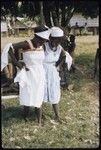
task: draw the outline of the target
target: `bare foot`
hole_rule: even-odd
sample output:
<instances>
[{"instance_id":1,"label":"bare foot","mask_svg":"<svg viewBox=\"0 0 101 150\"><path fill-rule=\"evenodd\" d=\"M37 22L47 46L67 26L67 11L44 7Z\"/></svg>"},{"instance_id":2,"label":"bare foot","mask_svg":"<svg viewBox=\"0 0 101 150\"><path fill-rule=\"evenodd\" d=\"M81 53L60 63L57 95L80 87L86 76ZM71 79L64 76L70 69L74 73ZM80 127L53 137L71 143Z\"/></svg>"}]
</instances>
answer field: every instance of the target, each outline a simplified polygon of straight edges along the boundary
<instances>
[{"instance_id":1,"label":"bare foot","mask_svg":"<svg viewBox=\"0 0 101 150\"><path fill-rule=\"evenodd\" d=\"M38 123L38 127L42 127L42 123Z\"/></svg>"}]
</instances>

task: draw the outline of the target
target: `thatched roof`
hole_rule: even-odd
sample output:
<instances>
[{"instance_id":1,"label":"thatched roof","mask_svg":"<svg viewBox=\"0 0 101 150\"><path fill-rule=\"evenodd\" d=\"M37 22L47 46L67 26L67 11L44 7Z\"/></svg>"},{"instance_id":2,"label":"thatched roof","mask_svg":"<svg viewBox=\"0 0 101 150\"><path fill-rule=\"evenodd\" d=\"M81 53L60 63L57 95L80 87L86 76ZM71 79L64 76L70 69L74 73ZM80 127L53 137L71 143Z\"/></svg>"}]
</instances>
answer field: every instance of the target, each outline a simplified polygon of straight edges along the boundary
<instances>
[{"instance_id":1,"label":"thatched roof","mask_svg":"<svg viewBox=\"0 0 101 150\"><path fill-rule=\"evenodd\" d=\"M22 23L29 28L33 28L37 26L37 23L34 21L29 20L26 18L17 17L17 21L18 20Z\"/></svg>"},{"instance_id":2,"label":"thatched roof","mask_svg":"<svg viewBox=\"0 0 101 150\"><path fill-rule=\"evenodd\" d=\"M17 19L16 18L14 26L13 27L13 28L18 29L27 29L28 27L23 23Z\"/></svg>"},{"instance_id":3,"label":"thatched roof","mask_svg":"<svg viewBox=\"0 0 101 150\"><path fill-rule=\"evenodd\" d=\"M37 26L36 22L32 21L26 21L24 24L29 28L33 28Z\"/></svg>"}]
</instances>

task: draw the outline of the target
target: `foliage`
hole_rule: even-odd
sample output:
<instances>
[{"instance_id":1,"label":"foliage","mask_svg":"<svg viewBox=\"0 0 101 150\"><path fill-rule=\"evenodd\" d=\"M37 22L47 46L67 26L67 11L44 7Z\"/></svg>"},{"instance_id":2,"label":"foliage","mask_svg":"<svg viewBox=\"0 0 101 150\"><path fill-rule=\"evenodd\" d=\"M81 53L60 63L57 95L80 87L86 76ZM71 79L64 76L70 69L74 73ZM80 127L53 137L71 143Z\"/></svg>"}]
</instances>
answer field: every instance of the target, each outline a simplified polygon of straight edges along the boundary
<instances>
[{"instance_id":1,"label":"foliage","mask_svg":"<svg viewBox=\"0 0 101 150\"><path fill-rule=\"evenodd\" d=\"M94 1L74 1L75 0L71 1L35 1L21 1L23 2L17 1L11 1L11 3L10 3L7 1L2 1L1 4L1 16L6 16L4 15L10 14L16 17L18 16L23 17L23 16L26 17L28 16L29 18L35 20L33 19L37 16L41 16L39 18L39 24L45 22L50 28L52 25L64 27L68 27L69 26L69 22L74 13L78 12L79 13L80 13L86 17L91 16L89 17L93 17L92 18L97 16L99 12L98 2ZM19 6L19 2L21 3Z\"/></svg>"}]
</instances>

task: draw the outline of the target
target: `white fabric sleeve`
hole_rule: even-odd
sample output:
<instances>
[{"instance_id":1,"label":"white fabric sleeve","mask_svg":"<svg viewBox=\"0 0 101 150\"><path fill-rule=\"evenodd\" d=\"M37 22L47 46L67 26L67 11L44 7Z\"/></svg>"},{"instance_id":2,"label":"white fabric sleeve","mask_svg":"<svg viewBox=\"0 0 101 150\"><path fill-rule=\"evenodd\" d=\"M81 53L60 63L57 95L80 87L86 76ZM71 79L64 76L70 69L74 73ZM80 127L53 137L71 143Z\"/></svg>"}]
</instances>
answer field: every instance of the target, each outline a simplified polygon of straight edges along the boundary
<instances>
[{"instance_id":1,"label":"white fabric sleeve","mask_svg":"<svg viewBox=\"0 0 101 150\"><path fill-rule=\"evenodd\" d=\"M12 43L10 43L6 45L2 51L1 58L1 72L4 68L5 67L8 65L8 52L11 46L11 48L13 48Z\"/></svg>"}]
</instances>

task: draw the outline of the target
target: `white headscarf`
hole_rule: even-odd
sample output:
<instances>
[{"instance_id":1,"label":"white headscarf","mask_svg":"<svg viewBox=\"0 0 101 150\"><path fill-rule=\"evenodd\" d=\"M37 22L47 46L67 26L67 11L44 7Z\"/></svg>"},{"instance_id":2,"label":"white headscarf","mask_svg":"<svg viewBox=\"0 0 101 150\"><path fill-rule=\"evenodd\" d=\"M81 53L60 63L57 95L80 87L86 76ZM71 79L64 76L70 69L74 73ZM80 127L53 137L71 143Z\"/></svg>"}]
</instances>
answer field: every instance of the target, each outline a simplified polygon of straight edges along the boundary
<instances>
[{"instance_id":1,"label":"white headscarf","mask_svg":"<svg viewBox=\"0 0 101 150\"><path fill-rule=\"evenodd\" d=\"M64 35L64 34L63 30L58 27L55 27L55 26L51 28L51 37L63 37Z\"/></svg>"},{"instance_id":2,"label":"white headscarf","mask_svg":"<svg viewBox=\"0 0 101 150\"><path fill-rule=\"evenodd\" d=\"M50 32L49 28L48 30L41 32L35 33L35 34L44 39L48 40L49 38Z\"/></svg>"},{"instance_id":3,"label":"white headscarf","mask_svg":"<svg viewBox=\"0 0 101 150\"><path fill-rule=\"evenodd\" d=\"M48 40L50 35L51 30L46 26L44 26L48 29L45 31L43 31L35 33L35 34L44 39Z\"/></svg>"}]
</instances>

